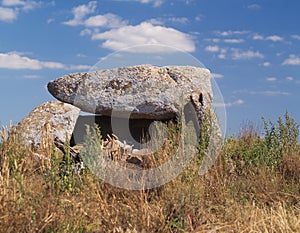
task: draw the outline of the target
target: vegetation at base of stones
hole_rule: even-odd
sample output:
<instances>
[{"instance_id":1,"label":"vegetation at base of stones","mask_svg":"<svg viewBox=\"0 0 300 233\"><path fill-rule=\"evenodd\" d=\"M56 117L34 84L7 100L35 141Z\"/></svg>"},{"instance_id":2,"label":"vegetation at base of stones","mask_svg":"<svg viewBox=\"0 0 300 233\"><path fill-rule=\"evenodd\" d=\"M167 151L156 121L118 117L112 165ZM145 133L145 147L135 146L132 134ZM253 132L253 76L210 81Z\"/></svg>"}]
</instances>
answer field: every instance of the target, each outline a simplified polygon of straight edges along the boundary
<instances>
[{"instance_id":1,"label":"vegetation at base of stones","mask_svg":"<svg viewBox=\"0 0 300 233\"><path fill-rule=\"evenodd\" d=\"M253 125L246 125L238 136L226 139L224 146L214 166L204 175L198 175L199 165L208 142L209 125L203 125L201 134L203 138L199 146L199 153L190 164L176 179L156 189L140 191L131 191L116 188L102 181L86 168L79 173L74 171L74 163L71 158L69 145L64 147L65 154L55 148L53 140L45 141L38 151L20 144L18 134L12 134L7 138L7 129L3 128L1 132L0 165L0 232L299 232L300 225L300 151L298 142L299 127L287 112L283 118L279 118L276 123L263 119L264 125L263 134ZM157 156L168 157L170 151L177 147L176 137L177 128L170 129L168 139ZM90 133L96 138L89 138L86 143L91 143L91 149L94 142L100 143L100 135L97 130Z\"/></svg>"},{"instance_id":2,"label":"vegetation at base of stones","mask_svg":"<svg viewBox=\"0 0 300 233\"><path fill-rule=\"evenodd\" d=\"M238 174L253 172L255 172L262 167L266 168L269 170L279 171L283 172L284 168L283 163L291 159L295 156L295 152L299 151L299 145L297 141L299 137L299 127L293 118L289 116L288 112L286 112L283 121L282 116L278 118L277 124L271 121L267 121L263 116L262 118L264 126L264 134L259 133L258 129L255 129L253 125L249 125L242 129L238 138L238 139L232 137L227 140L225 149L229 151L224 151L227 159L234 163L235 169ZM296 157L295 163L297 161Z\"/></svg>"}]
</instances>

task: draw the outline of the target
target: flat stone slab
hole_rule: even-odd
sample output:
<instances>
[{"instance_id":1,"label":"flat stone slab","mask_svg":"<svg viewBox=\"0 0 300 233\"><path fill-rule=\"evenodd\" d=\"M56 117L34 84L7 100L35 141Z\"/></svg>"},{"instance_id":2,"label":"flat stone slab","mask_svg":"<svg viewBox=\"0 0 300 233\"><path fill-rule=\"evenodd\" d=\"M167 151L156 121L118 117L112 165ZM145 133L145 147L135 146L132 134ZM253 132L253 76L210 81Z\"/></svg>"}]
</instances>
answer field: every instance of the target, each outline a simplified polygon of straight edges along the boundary
<instances>
[{"instance_id":1,"label":"flat stone slab","mask_svg":"<svg viewBox=\"0 0 300 233\"><path fill-rule=\"evenodd\" d=\"M66 75L49 82L47 86L49 91L54 97L63 102L71 104L78 107L82 110L87 112L109 116L127 117L133 119L154 119L158 120L169 119L176 117L182 109L182 105L191 100L197 112L204 103L211 103L212 91L210 80L211 75L208 69L189 66L167 66L161 67L149 65L141 65L137 66L125 67L108 70L100 70L82 73L75 73Z\"/></svg>"},{"instance_id":2,"label":"flat stone slab","mask_svg":"<svg viewBox=\"0 0 300 233\"><path fill-rule=\"evenodd\" d=\"M30 146L39 147L41 143L41 139L44 137L48 137L51 139L57 138L63 142L67 142L66 138L70 139L80 112L80 109L72 105L59 102L55 101L51 101L42 104L33 110L21 121L15 126L14 130L20 138L26 145Z\"/></svg>"}]
</instances>

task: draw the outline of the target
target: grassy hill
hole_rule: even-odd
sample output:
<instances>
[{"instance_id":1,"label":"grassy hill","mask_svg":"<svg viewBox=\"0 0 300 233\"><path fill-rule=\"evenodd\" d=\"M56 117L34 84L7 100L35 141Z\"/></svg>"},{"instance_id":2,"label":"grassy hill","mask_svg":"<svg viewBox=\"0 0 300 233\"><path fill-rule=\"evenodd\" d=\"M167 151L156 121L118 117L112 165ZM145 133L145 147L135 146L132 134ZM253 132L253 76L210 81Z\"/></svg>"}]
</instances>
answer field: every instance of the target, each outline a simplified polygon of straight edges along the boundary
<instances>
[{"instance_id":1,"label":"grassy hill","mask_svg":"<svg viewBox=\"0 0 300 233\"><path fill-rule=\"evenodd\" d=\"M12 134L7 139L7 130L2 128L0 150L0 232L189 232L300 232L300 151L298 142L299 128L295 121L286 113L283 118L279 117L277 122L269 122L263 118L264 128L262 133L252 125L245 126L238 136L227 138L215 164L205 175L199 175L199 168L207 146L207 125L203 127L201 140L198 153L188 167L174 180L156 189L139 191L133 191L116 188L100 180L88 168L74 173L74 164L66 147L66 154L57 151L51 140L45 142L41 149L37 151L23 146L16 135ZM158 158L164 161L176 148L176 131L169 135L169 142L158 153ZM37 155L44 155L39 159Z\"/></svg>"}]
</instances>

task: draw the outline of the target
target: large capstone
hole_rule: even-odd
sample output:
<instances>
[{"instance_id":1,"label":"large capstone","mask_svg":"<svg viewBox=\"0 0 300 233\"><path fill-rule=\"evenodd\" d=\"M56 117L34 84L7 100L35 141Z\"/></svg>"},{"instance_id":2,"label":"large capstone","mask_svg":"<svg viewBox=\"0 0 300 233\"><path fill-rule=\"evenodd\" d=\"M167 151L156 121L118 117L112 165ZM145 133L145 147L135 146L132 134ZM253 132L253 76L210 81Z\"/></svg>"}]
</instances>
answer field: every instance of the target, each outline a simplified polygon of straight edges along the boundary
<instances>
[{"instance_id":1,"label":"large capstone","mask_svg":"<svg viewBox=\"0 0 300 233\"><path fill-rule=\"evenodd\" d=\"M194 107L198 115L200 115L201 108L205 105L211 106L212 92L210 77L210 73L208 69L189 66L168 66L160 67L149 65L140 65L138 66L125 67L108 70L100 70L82 73L75 73L66 75L48 83L48 89L51 94L60 101L74 105L87 112L109 116L126 117L133 119L153 119L158 120L171 119L177 117L182 111L185 104L190 102Z\"/></svg>"}]
</instances>

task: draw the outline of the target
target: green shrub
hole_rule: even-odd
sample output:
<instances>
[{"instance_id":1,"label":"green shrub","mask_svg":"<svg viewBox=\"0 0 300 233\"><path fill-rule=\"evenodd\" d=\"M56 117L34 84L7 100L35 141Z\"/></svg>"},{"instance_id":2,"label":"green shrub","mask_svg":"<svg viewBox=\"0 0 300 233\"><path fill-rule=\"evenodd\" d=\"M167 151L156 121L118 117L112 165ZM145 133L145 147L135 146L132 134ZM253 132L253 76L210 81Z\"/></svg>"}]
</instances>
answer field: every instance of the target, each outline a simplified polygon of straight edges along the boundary
<instances>
[{"instance_id":1,"label":"green shrub","mask_svg":"<svg viewBox=\"0 0 300 233\"><path fill-rule=\"evenodd\" d=\"M299 147L297 143L299 135L299 125L297 125L294 119L289 116L288 112L286 112L284 118L284 122L282 118L283 117L279 117L276 126L270 119L269 123L264 117L262 118L264 125L264 142L266 149L265 161L268 166L272 166L277 167L282 161L284 155L291 155L298 151Z\"/></svg>"},{"instance_id":2,"label":"green shrub","mask_svg":"<svg viewBox=\"0 0 300 233\"><path fill-rule=\"evenodd\" d=\"M271 121L267 121L263 116L262 118L264 126L264 131L261 138L258 128L257 129L251 124L243 129L237 138L231 137L226 140L225 146L223 152L226 158L232 162L236 173L241 174L257 171L263 167L276 171L281 168L283 157L291 155L299 152L299 146L297 142L299 135L299 128L294 119L289 116L288 111L285 114L284 120L280 116L276 124Z\"/></svg>"}]
</instances>

